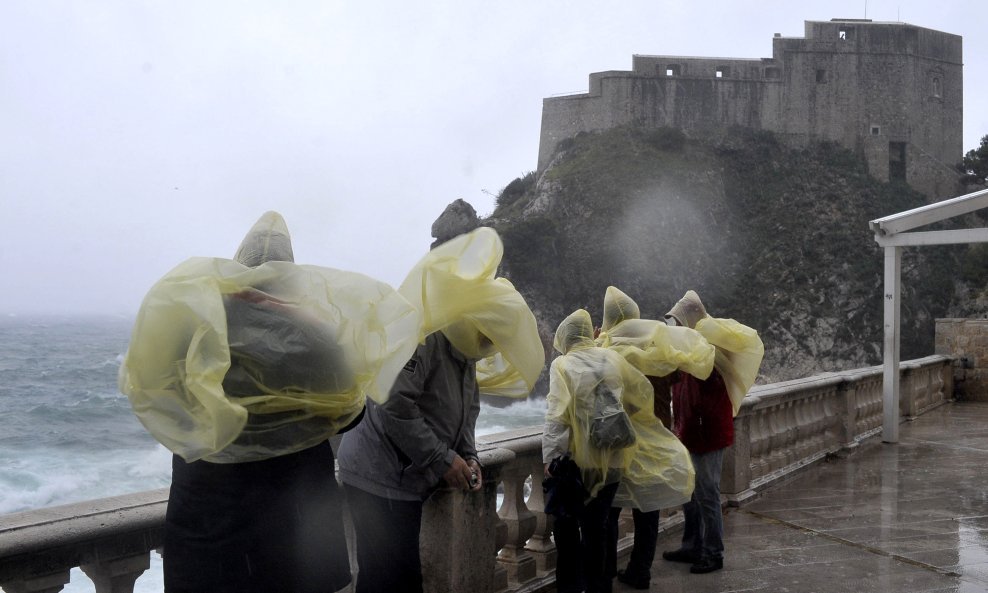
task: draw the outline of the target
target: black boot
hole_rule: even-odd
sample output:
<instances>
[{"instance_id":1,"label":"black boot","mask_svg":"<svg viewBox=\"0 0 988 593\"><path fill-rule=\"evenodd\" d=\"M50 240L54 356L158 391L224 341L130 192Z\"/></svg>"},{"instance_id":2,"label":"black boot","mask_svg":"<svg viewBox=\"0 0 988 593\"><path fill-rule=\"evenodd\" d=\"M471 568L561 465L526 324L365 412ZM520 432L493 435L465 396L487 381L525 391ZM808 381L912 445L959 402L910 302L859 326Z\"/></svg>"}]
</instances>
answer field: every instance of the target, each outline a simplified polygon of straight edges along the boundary
<instances>
[{"instance_id":1,"label":"black boot","mask_svg":"<svg viewBox=\"0 0 988 593\"><path fill-rule=\"evenodd\" d=\"M693 564L690 569L690 572L694 574L703 574L713 572L723 568L723 558L711 558L704 558Z\"/></svg>"},{"instance_id":2,"label":"black boot","mask_svg":"<svg viewBox=\"0 0 988 593\"><path fill-rule=\"evenodd\" d=\"M648 574L642 575L634 573L630 573L626 570L619 570L617 574L617 580L635 589L644 590L649 589L650 583L650 575Z\"/></svg>"},{"instance_id":3,"label":"black boot","mask_svg":"<svg viewBox=\"0 0 988 593\"><path fill-rule=\"evenodd\" d=\"M667 561L691 564L697 563L700 559L698 555L686 549L680 549L672 551L664 551L662 554L663 559Z\"/></svg>"}]
</instances>

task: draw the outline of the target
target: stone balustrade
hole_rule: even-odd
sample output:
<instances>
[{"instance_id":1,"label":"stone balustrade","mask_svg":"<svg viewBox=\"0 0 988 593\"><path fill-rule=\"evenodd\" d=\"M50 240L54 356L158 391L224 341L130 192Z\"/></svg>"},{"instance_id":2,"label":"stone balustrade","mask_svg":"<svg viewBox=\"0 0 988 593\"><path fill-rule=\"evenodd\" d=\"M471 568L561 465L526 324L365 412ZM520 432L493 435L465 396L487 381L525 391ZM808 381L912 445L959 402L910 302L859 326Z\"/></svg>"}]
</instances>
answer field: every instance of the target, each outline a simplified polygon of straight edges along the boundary
<instances>
[{"instance_id":1,"label":"stone balustrade","mask_svg":"<svg viewBox=\"0 0 988 593\"><path fill-rule=\"evenodd\" d=\"M541 442L541 426L478 437L478 447L484 470L485 487L480 495L441 490L428 501L423 515L422 543L425 586L430 593L527 593L552 588L556 559L551 534L551 518L543 514ZM774 482L828 456L850 453L863 441L880 433L882 422L882 367L873 367L754 387L735 420L736 441L725 456L722 490L729 504L741 504ZM131 593L136 579L149 567L150 552L160 548L167 493L164 489L0 516L0 585L6 593L57 593L69 580L70 568L79 567L94 582L96 593ZM950 356L933 356L901 363L900 412L905 421L951 399L953 372ZM664 512L660 529L671 529L679 522L678 512ZM631 535L623 535L619 550L630 547Z\"/></svg>"},{"instance_id":2,"label":"stone balustrade","mask_svg":"<svg viewBox=\"0 0 988 593\"><path fill-rule=\"evenodd\" d=\"M778 479L826 457L853 451L863 440L881 434L883 413L882 366L835 373L828 373L808 378L752 387L735 420L735 443L725 454L721 488L730 504L740 504ZM952 358L938 355L904 362L900 365L900 417L908 420L951 399L953 377Z\"/></svg>"}]
</instances>

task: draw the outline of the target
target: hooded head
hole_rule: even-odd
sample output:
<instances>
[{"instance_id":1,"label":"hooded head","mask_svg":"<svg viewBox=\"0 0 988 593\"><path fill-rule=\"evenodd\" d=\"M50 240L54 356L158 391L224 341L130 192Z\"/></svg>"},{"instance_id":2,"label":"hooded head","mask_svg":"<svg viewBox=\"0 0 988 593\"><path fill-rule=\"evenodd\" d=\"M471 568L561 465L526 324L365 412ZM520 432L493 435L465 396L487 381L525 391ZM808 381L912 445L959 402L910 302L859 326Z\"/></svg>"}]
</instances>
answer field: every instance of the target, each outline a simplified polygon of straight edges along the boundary
<instances>
[{"instance_id":1,"label":"hooded head","mask_svg":"<svg viewBox=\"0 0 988 593\"><path fill-rule=\"evenodd\" d=\"M261 216L244 238L239 247L234 258L238 262L248 267L256 267L270 261L279 261L294 262L291 240L287 226L282 216L275 211L268 211Z\"/></svg>"},{"instance_id":2,"label":"hooded head","mask_svg":"<svg viewBox=\"0 0 988 593\"><path fill-rule=\"evenodd\" d=\"M601 329L606 332L621 322L628 319L640 319L640 309L634 300L620 290L613 286L608 286L605 293L603 315L603 323Z\"/></svg>"},{"instance_id":3,"label":"hooded head","mask_svg":"<svg viewBox=\"0 0 988 593\"><path fill-rule=\"evenodd\" d=\"M574 349L594 347L593 328L590 314L585 309L579 309L568 316L561 322L556 331L553 345L556 350L562 354L566 354Z\"/></svg>"},{"instance_id":4,"label":"hooded head","mask_svg":"<svg viewBox=\"0 0 988 593\"><path fill-rule=\"evenodd\" d=\"M702 319L708 316L704 306L696 292L692 290L688 290L685 294L672 308L665 316L667 319L671 317L675 319L678 325L695 329L696 324Z\"/></svg>"}]
</instances>

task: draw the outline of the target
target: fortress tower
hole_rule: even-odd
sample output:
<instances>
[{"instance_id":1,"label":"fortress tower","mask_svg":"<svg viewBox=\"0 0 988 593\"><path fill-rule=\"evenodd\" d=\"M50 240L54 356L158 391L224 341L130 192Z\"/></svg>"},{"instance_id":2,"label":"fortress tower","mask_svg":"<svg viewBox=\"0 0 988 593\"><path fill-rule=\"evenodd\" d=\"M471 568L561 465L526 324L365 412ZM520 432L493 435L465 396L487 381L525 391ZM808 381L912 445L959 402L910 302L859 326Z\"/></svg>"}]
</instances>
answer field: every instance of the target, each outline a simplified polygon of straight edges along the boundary
<instances>
[{"instance_id":1,"label":"fortress tower","mask_svg":"<svg viewBox=\"0 0 988 593\"><path fill-rule=\"evenodd\" d=\"M963 109L962 37L904 23L851 19L835 19L831 21L806 21L804 38L788 38L775 34L772 58L752 59L633 55L632 71L609 71L590 74L588 93L544 99L538 169L545 170L559 142L580 132L598 131L631 123L650 128L667 126L681 129L690 137L718 136L733 125L772 131L793 147L828 139L864 156L872 175L880 180L901 179L933 200L953 195L958 177L954 167L963 155L962 121Z\"/></svg>"}]
</instances>

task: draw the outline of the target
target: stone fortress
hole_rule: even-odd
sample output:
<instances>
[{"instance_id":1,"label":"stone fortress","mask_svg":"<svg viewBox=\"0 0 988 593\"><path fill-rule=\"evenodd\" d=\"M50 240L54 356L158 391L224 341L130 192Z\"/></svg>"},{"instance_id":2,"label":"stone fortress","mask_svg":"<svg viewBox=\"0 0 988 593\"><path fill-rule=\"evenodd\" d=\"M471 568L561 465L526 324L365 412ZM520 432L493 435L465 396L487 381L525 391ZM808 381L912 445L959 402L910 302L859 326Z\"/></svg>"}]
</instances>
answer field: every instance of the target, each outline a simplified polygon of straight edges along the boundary
<instances>
[{"instance_id":1,"label":"stone fortress","mask_svg":"<svg viewBox=\"0 0 988 593\"><path fill-rule=\"evenodd\" d=\"M777 33L773 41L773 57L757 59L633 55L632 71L608 71L589 74L589 93L544 98L538 165L540 173L549 165L560 142L581 132L594 132L629 124L649 128L674 127L692 137L715 137L734 125L773 132L789 145L800 147L812 141L832 141L863 156L873 177L884 181L902 180L934 201L956 194L958 174L954 167L963 156L963 106L962 37L900 22L874 22L866 18L805 22L805 38L783 37Z\"/></svg>"}]
</instances>

